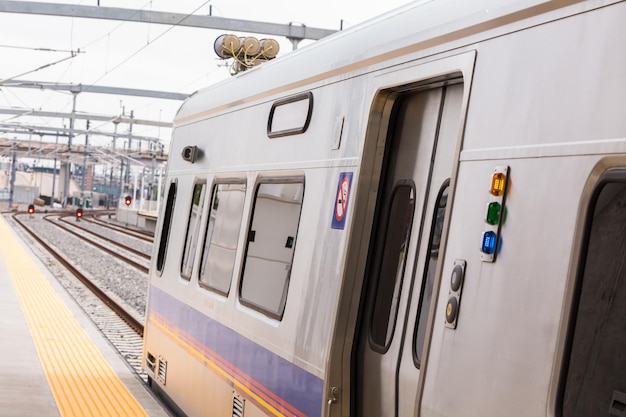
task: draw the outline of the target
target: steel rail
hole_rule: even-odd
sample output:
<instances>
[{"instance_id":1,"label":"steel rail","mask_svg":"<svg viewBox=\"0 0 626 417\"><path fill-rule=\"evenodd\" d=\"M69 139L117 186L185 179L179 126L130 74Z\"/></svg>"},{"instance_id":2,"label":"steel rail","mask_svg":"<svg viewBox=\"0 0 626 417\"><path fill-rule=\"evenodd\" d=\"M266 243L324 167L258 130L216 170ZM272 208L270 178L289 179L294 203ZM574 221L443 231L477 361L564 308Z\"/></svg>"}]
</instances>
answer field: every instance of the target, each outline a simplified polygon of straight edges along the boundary
<instances>
[{"instance_id":1,"label":"steel rail","mask_svg":"<svg viewBox=\"0 0 626 417\"><path fill-rule=\"evenodd\" d=\"M125 309L102 290L86 276L75 267L64 256L49 245L17 217L18 214L25 214L20 212L12 214L13 219L36 241L64 267L82 283L108 307L113 311L134 331L139 335L143 337L144 325Z\"/></svg>"},{"instance_id":2,"label":"steel rail","mask_svg":"<svg viewBox=\"0 0 626 417\"><path fill-rule=\"evenodd\" d=\"M88 215L83 215L83 219L87 219L87 221L96 224L102 225L109 228L113 230L122 232L137 238L144 241L152 243L154 242L154 235L149 232L143 232L138 230L134 230L115 225L103 220L96 217L98 214L94 213L89 215L91 217L89 220Z\"/></svg>"},{"instance_id":3,"label":"steel rail","mask_svg":"<svg viewBox=\"0 0 626 417\"><path fill-rule=\"evenodd\" d=\"M120 254L117 252L88 238L81 234L71 230L67 227L63 226L60 224L50 219L50 217L55 216L62 217L57 214L53 215L46 215L42 218L50 223L58 227L64 229L68 233L75 236L84 241L92 245L106 253L134 267L141 272L148 274L149 268Z\"/></svg>"},{"instance_id":4,"label":"steel rail","mask_svg":"<svg viewBox=\"0 0 626 417\"><path fill-rule=\"evenodd\" d=\"M73 215L63 215L65 216L60 216L60 220L67 225L74 227L78 229L94 236L98 238L119 247L124 250L134 254L145 259L151 259L151 254L139 250L118 241L112 238L99 234L92 230L85 228L80 227L76 222L71 222L67 220L67 217L76 217ZM116 232L121 233L121 230ZM138 238L133 236L131 237Z\"/></svg>"}]
</instances>

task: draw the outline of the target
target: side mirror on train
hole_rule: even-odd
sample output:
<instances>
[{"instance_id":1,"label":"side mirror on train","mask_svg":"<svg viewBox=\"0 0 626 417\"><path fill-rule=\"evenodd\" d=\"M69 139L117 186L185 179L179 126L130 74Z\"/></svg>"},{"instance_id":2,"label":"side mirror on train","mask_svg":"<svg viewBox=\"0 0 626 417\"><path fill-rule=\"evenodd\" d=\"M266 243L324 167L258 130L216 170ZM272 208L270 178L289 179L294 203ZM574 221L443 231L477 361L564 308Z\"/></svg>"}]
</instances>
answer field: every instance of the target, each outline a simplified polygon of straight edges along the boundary
<instances>
[{"instance_id":1,"label":"side mirror on train","mask_svg":"<svg viewBox=\"0 0 626 417\"><path fill-rule=\"evenodd\" d=\"M184 147L181 154L183 159L184 160L193 163L201 158L203 153L202 152L197 146L188 146Z\"/></svg>"}]
</instances>

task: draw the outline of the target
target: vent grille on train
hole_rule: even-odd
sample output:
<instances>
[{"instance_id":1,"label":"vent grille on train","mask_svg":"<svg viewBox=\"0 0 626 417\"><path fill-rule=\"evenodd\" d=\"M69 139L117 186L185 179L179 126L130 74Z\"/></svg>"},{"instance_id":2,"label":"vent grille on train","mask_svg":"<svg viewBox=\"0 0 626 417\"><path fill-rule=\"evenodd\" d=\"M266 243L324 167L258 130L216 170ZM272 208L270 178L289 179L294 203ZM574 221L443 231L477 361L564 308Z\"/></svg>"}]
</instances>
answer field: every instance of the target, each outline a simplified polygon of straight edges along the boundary
<instances>
[{"instance_id":1,"label":"vent grille on train","mask_svg":"<svg viewBox=\"0 0 626 417\"><path fill-rule=\"evenodd\" d=\"M240 396L236 393L234 391L233 396L233 402L232 417L243 417L244 415L244 410L245 400Z\"/></svg>"},{"instance_id":2,"label":"vent grille on train","mask_svg":"<svg viewBox=\"0 0 626 417\"><path fill-rule=\"evenodd\" d=\"M146 363L149 369L154 373L156 366L156 359L152 353L148 352L147 351L146 359Z\"/></svg>"},{"instance_id":3,"label":"vent grille on train","mask_svg":"<svg viewBox=\"0 0 626 417\"><path fill-rule=\"evenodd\" d=\"M167 362L162 356L159 356L157 377L164 386L166 382Z\"/></svg>"}]
</instances>

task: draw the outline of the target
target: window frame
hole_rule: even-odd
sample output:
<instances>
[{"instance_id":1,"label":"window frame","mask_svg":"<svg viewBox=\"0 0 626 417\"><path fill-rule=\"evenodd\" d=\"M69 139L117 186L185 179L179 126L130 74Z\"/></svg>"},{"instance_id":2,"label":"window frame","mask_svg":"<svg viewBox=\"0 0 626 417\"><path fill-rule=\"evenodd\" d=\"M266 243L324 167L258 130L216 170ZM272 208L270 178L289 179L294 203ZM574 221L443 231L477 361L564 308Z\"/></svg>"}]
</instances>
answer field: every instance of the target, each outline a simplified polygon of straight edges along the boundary
<instances>
[{"instance_id":1,"label":"window frame","mask_svg":"<svg viewBox=\"0 0 626 417\"><path fill-rule=\"evenodd\" d=\"M161 226L161 231L158 250L157 249L156 266L156 272L157 276L162 276L165 266L169 244L172 223L178 190L178 180L175 178L169 182L166 204L163 219ZM172 187L174 188L172 195ZM165 229L166 233L164 234Z\"/></svg>"},{"instance_id":2,"label":"window frame","mask_svg":"<svg viewBox=\"0 0 626 417\"><path fill-rule=\"evenodd\" d=\"M268 116L267 131L267 136L271 139L301 134L307 131L312 117L314 101L313 98L313 93L309 91L304 93L295 95L284 99L278 100L273 103ZM302 126L281 130L272 130L272 126L275 114L277 108L304 100L307 100L308 106L306 117Z\"/></svg>"},{"instance_id":3,"label":"window frame","mask_svg":"<svg viewBox=\"0 0 626 417\"><path fill-rule=\"evenodd\" d=\"M425 253L426 257L420 287L419 299L417 311L415 317L415 324L413 332L412 349L413 362L417 370L421 368L422 358L418 357L417 337L422 314L430 315L430 306L434 300L436 303L436 295L431 292L431 298L426 309L424 309L424 299L426 286L430 269L430 258L436 253L437 262L439 259L439 253L441 245L441 239L443 235L443 229L445 225L445 219L448 208L448 203L450 188L450 178L446 178L441 185L438 191L432 216L427 249ZM433 239L435 235L438 218L438 211L443 208L443 216L441 219L441 226L439 238L435 248L433 248ZM444 207L441 206L441 201L445 191L446 193L446 201ZM424 342L420 348L419 354L423 356L423 351L425 343L425 337ZM426 322L423 323L427 332L428 322L428 317L426 317ZM437 271L432 271L433 275L433 289L436 279L434 275Z\"/></svg>"},{"instance_id":4,"label":"window frame","mask_svg":"<svg viewBox=\"0 0 626 417\"><path fill-rule=\"evenodd\" d=\"M196 263L196 256L192 252L197 251L199 239L206 202L206 196L207 182L206 178L194 178L191 196L191 203L188 211L186 232L183 237L183 244L180 262L179 274L181 278L189 282L193 276L193 270ZM197 186L202 186L203 188L200 193L198 207L198 211L196 218L194 236L189 240L190 229L192 225L191 222L193 212L195 204L194 203ZM195 248L191 248L187 256L193 256L191 264L189 267L189 273L188 275L184 273L185 262L187 247L187 243L192 243L195 237L196 243Z\"/></svg>"},{"instance_id":5,"label":"window frame","mask_svg":"<svg viewBox=\"0 0 626 417\"><path fill-rule=\"evenodd\" d=\"M207 218L204 227L200 260L200 262L197 273L197 278L199 286L208 291L227 297L229 296L235 271L237 265L236 258L234 259L231 274L231 280L227 291L223 291L216 287L212 286L208 283L202 280L203 271L202 267L204 260L209 228L210 223L210 219L214 195L216 189L219 185L228 184L240 184L244 186L244 200L241 207L240 224L237 239L237 245L235 252L239 251L241 237L242 227L244 223L243 215L244 215L246 204L246 199L248 192L247 179L244 177L235 177L231 178L215 178L211 187L211 191L208 202ZM205 254L208 255L208 250Z\"/></svg>"},{"instance_id":6,"label":"window frame","mask_svg":"<svg viewBox=\"0 0 626 417\"><path fill-rule=\"evenodd\" d=\"M302 212L304 205L304 197L306 189L305 175L292 175L294 176L274 177L264 177L259 179L254 186L254 193L252 197L252 204L246 228L246 240L241 265L238 282L238 299L241 304L273 319L280 321L283 319L287 304L289 289L291 281L291 275L297 247L298 237L300 230L300 225L302 218ZM295 231L296 231L295 237L293 243L293 249L290 264L290 269L285 281L285 296L278 313L255 303L243 297L242 293L245 277L246 265L247 267L251 232L254 222L258 200L258 194L262 184L302 184L302 195L300 203L300 211Z\"/></svg>"},{"instance_id":7,"label":"window frame","mask_svg":"<svg viewBox=\"0 0 626 417\"><path fill-rule=\"evenodd\" d=\"M562 357L560 367L557 392L555 404L555 416L564 417L564 404L573 351L580 306L583 299L583 289L589 256L589 251L593 235L592 230L598 202L607 186L614 184L621 184L626 186L626 168L612 167L601 173L592 188L589 198L585 203L585 210L579 249L577 255L576 270L570 302L569 314L567 316L567 325Z\"/></svg>"},{"instance_id":8,"label":"window frame","mask_svg":"<svg viewBox=\"0 0 626 417\"><path fill-rule=\"evenodd\" d=\"M404 250L404 260L400 276L399 281L394 281L394 292L390 293L392 298L390 308L393 306L393 295L395 292L395 288L399 288L398 301L401 296L407 265L407 257L413 231L415 211L417 200L417 191L415 183L412 179L400 179L394 183L389 200L389 205L385 210L385 215L384 228L379 230L380 235L375 236L374 257L373 269L369 272L369 280L376 279L372 300L371 311L369 315L368 336L369 345L372 350L382 354L386 353L390 347L395 334L395 329L399 312L399 303L396 307L394 312L391 311L387 314L386 327L389 328L390 323L393 322L390 335L385 334L385 344L380 344L373 336L374 317L376 313L376 309L381 281L381 275L383 266L384 254L386 251L390 223L392 218L392 210L394 199L400 188L408 187L413 196L413 205L408 226L408 232L406 235L406 244Z\"/></svg>"}]
</instances>

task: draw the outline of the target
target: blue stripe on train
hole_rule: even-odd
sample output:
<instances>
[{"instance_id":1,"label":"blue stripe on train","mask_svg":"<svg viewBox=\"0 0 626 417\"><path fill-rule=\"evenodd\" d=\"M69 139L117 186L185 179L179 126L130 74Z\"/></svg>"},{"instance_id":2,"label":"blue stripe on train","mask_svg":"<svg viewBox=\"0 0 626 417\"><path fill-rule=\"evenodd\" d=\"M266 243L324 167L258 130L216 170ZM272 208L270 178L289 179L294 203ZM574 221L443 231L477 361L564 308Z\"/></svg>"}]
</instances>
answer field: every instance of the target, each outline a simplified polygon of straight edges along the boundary
<instances>
[{"instance_id":1,"label":"blue stripe on train","mask_svg":"<svg viewBox=\"0 0 626 417\"><path fill-rule=\"evenodd\" d=\"M164 317L179 329L212 351L289 404L309 416L320 416L321 412L323 383L321 379L284 359L196 310L155 287L151 286L150 291L149 308Z\"/></svg>"}]
</instances>

